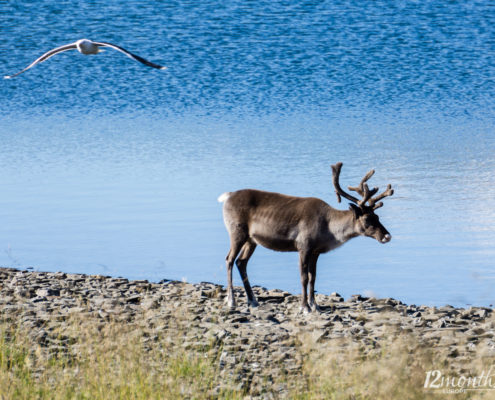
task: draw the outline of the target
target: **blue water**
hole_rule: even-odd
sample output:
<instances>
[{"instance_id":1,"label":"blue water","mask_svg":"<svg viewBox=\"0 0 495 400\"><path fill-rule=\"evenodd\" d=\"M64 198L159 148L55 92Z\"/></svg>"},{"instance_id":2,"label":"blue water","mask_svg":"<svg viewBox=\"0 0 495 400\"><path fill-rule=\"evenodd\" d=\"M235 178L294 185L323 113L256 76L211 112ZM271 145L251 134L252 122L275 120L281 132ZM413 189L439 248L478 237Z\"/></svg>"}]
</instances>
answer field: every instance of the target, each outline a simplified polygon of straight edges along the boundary
<instances>
[{"instance_id":1,"label":"blue water","mask_svg":"<svg viewBox=\"0 0 495 400\"><path fill-rule=\"evenodd\" d=\"M370 168L377 169L371 184L382 187L391 182L396 192L378 212L394 239L384 246L368 238L358 238L319 259L317 290L322 293L338 292L345 296L357 293L396 298L412 304L488 305L495 303L495 112L495 8L486 2L426 1L419 2L375 1L193 2L182 0L171 2L143 1L133 4L113 1L69 2L49 1L0 2L0 71L4 76L21 70L47 50L83 38L115 43L169 69L162 71L148 68L110 49L96 56L84 56L75 51L63 52L10 80L0 80L0 265L43 270L92 273L153 280L172 279L226 283L224 260L229 244L217 198L222 192L250 187L303 196L318 196L338 208L331 181L330 164L343 161L342 186L355 185ZM300 292L297 253L276 253L258 247L248 267L251 284Z\"/></svg>"}]
</instances>

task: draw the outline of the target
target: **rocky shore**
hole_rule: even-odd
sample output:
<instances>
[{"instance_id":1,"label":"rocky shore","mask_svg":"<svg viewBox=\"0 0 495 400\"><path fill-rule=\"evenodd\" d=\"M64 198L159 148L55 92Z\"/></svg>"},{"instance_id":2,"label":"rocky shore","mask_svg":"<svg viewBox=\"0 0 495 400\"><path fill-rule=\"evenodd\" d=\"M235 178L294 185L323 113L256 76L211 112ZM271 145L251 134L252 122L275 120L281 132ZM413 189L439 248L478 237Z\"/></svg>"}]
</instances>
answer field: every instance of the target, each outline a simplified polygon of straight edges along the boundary
<instances>
[{"instance_id":1,"label":"rocky shore","mask_svg":"<svg viewBox=\"0 0 495 400\"><path fill-rule=\"evenodd\" d=\"M230 310L224 305L225 291L222 286L211 283L192 284L166 280L156 283L103 276L25 271L0 267L0 320L20 327L28 333L30 342L41 348L47 357L71 347L77 348L77 340L60 334L67 320L73 316L90 318L100 324L118 321L136 325L144 333L141 341L151 343L158 334L184 348L204 353L215 361L226 385L233 385L250 396L283 397L294 385L303 384L308 378L305 363L329 353L344 353L354 349L364 356L379 352L395 337L406 338L413 351L422 348L431 350L432 364L462 374L474 361L485 362L489 368L495 355L495 317L492 309L483 307L462 308L407 305L395 299L376 299L355 295L346 300L336 293L316 296L322 312L302 315L299 310L299 296L280 290L269 290L258 287L253 288L260 304L258 308L247 308L242 287L236 287L237 310ZM211 397L222 388L212 388Z\"/></svg>"}]
</instances>

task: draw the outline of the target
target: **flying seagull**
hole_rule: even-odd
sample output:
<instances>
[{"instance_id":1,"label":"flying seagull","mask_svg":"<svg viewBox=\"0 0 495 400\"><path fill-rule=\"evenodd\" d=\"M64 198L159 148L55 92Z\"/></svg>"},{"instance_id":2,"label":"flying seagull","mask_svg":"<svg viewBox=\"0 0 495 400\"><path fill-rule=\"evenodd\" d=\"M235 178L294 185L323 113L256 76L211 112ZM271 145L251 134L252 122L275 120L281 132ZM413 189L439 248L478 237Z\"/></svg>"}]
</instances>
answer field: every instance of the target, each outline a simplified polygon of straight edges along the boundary
<instances>
[{"instance_id":1,"label":"flying seagull","mask_svg":"<svg viewBox=\"0 0 495 400\"><path fill-rule=\"evenodd\" d=\"M161 66L146 60L143 58L130 52L123 48L114 44L105 42L96 42L86 39L81 39L76 42L52 49L44 54L33 62L27 67L16 74L4 76L5 79L10 79L20 74L38 64L59 53L69 50L76 49L81 53L85 55L97 54L102 51L100 47L109 47L114 49L123 53L132 59L153 68L160 69L165 69L168 67Z\"/></svg>"}]
</instances>

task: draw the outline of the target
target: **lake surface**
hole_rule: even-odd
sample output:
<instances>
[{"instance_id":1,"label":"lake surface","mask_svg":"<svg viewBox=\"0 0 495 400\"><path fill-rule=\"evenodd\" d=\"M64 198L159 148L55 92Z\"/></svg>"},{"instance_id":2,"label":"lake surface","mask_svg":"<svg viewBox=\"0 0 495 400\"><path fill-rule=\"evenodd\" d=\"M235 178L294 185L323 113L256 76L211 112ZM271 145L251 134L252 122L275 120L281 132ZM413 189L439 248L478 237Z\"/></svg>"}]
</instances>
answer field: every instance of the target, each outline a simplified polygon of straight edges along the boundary
<instances>
[{"instance_id":1,"label":"lake surface","mask_svg":"<svg viewBox=\"0 0 495 400\"><path fill-rule=\"evenodd\" d=\"M224 259L230 246L217 197L223 192L249 187L302 196L315 196L342 210L348 205L336 203L329 165L342 160L341 186L355 185L371 167L377 170L370 183L383 189L391 182L396 192L377 213L394 238L386 246L368 238L358 238L319 258L316 288L320 293L338 292L346 297L355 293L396 298L408 303L436 305L495 304L495 8L484 2L292 1L170 2L143 1L135 4L96 0L89 2L12 2L0 4L0 69L4 75L19 71L49 49L83 38L116 43L154 62L169 66L165 72L148 68L110 49L96 56L84 56L75 51L64 52L12 79L0 81L0 265L43 270L90 273L157 281L165 278L226 283ZM300 292L297 253L277 253L258 247L248 267L251 284ZM242 284L236 271L235 284Z\"/></svg>"}]
</instances>

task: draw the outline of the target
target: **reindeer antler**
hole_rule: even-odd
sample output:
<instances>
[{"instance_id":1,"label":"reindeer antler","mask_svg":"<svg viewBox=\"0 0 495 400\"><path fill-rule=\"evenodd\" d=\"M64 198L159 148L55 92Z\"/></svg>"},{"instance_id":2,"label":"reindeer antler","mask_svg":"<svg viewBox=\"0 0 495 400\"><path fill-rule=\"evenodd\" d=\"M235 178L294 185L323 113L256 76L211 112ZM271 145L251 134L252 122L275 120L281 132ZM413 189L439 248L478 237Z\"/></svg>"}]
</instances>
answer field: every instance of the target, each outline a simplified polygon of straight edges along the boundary
<instances>
[{"instance_id":1,"label":"reindeer antler","mask_svg":"<svg viewBox=\"0 0 495 400\"><path fill-rule=\"evenodd\" d=\"M372 177L375 172L374 170L370 170L362 179L358 187L353 187L349 186L348 189L356 192L363 198L359 200L353 196L343 191L339 183L340 172L343 164L340 162L332 166L333 176L333 183L336 190L337 199L340 204L341 200L341 196L351 201L361 207L366 206L366 203L369 202L368 206L374 210L384 205L382 202L378 203L377 202L385 197L393 195L393 190L391 189L391 185L388 185L387 190L374 198L371 197L376 194L379 189L376 187L370 190L366 182Z\"/></svg>"},{"instance_id":2,"label":"reindeer antler","mask_svg":"<svg viewBox=\"0 0 495 400\"><path fill-rule=\"evenodd\" d=\"M358 204L361 206L366 204L366 202L379 190L376 187L371 190L369 188L366 182L372 177L375 172L374 170L370 170L363 178L360 183L358 187L353 187L349 186L348 189L354 191L356 191L360 196L361 194L362 198L359 202Z\"/></svg>"},{"instance_id":3,"label":"reindeer antler","mask_svg":"<svg viewBox=\"0 0 495 400\"><path fill-rule=\"evenodd\" d=\"M391 196L393 195L394 191L391 186L392 185L388 184L387 188L383 193L379 195L374 198L370 199L369 204L369 206L373 208L373 210L375 210L383 206L383 202L376 203L380 200L386 197Z\"/></svg>"},{"instance_id":4,"label":"reindeer antler","mask_svg":"<svg viewBox=\"0 0 495 400\"><path fill-rule=\"evenodd\" d=\"M339 203L341 202L341 196L349 200L354 203L358 204L359 200L353 196L343 191L339 183L339 178L342 166L342 162L338 162L337 164L330 166L332 167L333 177L333 182L335 189L336 196Z\"/></svg>"}]
</instances>

